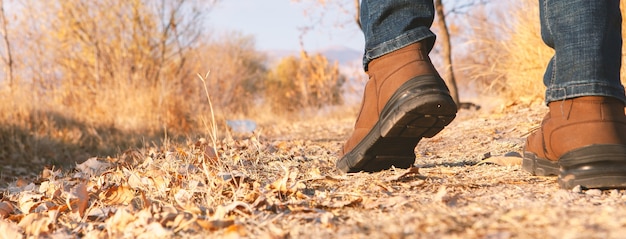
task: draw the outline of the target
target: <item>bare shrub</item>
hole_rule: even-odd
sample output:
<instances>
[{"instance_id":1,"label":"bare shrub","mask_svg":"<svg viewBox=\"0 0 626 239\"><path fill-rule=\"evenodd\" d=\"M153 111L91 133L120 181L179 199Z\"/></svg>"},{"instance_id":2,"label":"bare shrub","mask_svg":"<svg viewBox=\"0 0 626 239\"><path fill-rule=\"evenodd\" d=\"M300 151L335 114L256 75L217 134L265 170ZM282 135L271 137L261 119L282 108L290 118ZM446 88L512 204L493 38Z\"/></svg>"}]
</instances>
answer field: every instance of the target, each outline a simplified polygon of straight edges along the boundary
<instances>
[{"instance_id":1,"label":"bare shrub","mask_svg":"<svg viewBox=\"0 0 626 239\"><path fill-rule=\"evenodd\" d=\"M199 88L196 78L197 70L188 66L193 60L190 53L197 47L199 38L203 30L202 19L214 1L210 0L149 1L137 0L107 0L101 1L65 0L61 1L11 1L5 24L13 52L15 82L19 83L11 94L2 95L0 138L8 159L33 161L38 158L51 162L81 160L84 155L105 154L109 155L126 148L157 140L163 136L165 131L181 135L194 129L193 112L184 92L192 82Z\"/></svg>"},{"instance_id":2,"label":"bare shrub","mask_svg":"<svg viewBox=\"0 0 626 239\"><path fill-rule=\"evenodd\" d=\"M150 1L134 0L130 1L114 0L99 1L70 0L58 2L45 2L23 3L29 8L42 8L47 10L38 18L32 19L42 25L35 31L43 33L28 44L48 46L45 51L33 51L28 53L28 58L40 58L54 70L47 80L53 82L53 100L83 120L132 128L142 127L151 128L159 128L166 127L173 130L188 130L185 125L190 125L184 97L177 97L184 94L185 79L194 77L197 72L191 72L186 66L190 61L190 54L202 31L201 21L211 1Z\"/></svg>"},{"instance_id":3,"label":"bare shrub","mask_svg":"<svg viewBox=\"0 0 626 239\"><path fill-rule=\"evenodd\" d=\"M345 81L345 77L339 73L338 63L330 64L327 58L320 54L309 56L306 52L301 51L300 57L290 56L281 60L276 67L271 70L265 85L265 98L276 112L293 112L308 108L318 108L329 105L336 105L342 103L341 92L341 88Z\"/></svg>"},{"instance_id":4,"label":"bare shrub","mask_svg":"<svg viewBox=\"0 0 626 239\"><path fill-rule=\"evenodd\" d=\"M254 38L237 32L228 32L218 37L208 44L200 46L193 52L195 61L193 67L201 72L205 72L210 71L210 77L206 79L209 92L212 98L213 104L225 114L247 114L254 108L262 95L261 89L267 70L265 64L267 60L266 55L256 50ZM194 100L204 100L204 91L194 91ZM205 108L198 111L207 112Z\"/></svg>"},{"instance_id":5,"label":"bare shrub","mask_svg":"<svg viewBox=\"0 0 626 239\"><path fill-rule=\"evenodd\" d=\"M468 19L468 23L471 27L468 42L469 49L461 61L463 74L468 77L482 93L492 93L502 95L508 101L512 103L529 103L539 101L543 98L543 92L545 88L542 83L542 79L545 67L552 54L552 50L544 45L539 33L539 21L537 3L532 1L508 1L505 8L499 8L497 14L491 14L493 6L483 6L472 11L472 17Z\"/></svg>"}]
</instances>

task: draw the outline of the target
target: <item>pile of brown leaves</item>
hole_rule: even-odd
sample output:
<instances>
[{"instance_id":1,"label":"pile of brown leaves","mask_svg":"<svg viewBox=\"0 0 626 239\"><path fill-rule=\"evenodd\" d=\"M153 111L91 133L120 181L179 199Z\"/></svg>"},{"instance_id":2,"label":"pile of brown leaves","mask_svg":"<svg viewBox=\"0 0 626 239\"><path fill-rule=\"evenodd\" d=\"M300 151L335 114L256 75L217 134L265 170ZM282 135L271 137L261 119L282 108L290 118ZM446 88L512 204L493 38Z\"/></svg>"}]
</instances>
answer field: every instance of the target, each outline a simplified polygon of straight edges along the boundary
<instances>
[{"instance_id":1,"label":"pile of brown leaves","mask_svg":"<svg viewBox=\"0 0 626 239\"><path fill-rule=\"evenodd\" d=\"M311 141L266 141L262 143L254 135L238 140L230 139L219 142L220 147L217 151L202 139L193 144L168 150L152 148L141 151L128 151L118 158L91 158L78 165L70 172L46 168L35 182L19 180L11 184L3 195L0 204L0 225L8 235L46 236L77 235L84 237L163 237L196 235L205 232L242 236L250 233L243 225L251 223L269 223L258 218L287 214L307 214L306 218L333 218L325 209L348 206L362 200L358 197L336 196L326 191L321 197L311 190L310 186L324 187L345 177L322 175L321 170L332 168L330 161L321 162L326 166L309 168L304 171L282 161L311 160L323 154L330 158L334 153L317 145L311 146ZM265 233L283 235L287 234L275 228Z\"/></svg>"}]
</instances>

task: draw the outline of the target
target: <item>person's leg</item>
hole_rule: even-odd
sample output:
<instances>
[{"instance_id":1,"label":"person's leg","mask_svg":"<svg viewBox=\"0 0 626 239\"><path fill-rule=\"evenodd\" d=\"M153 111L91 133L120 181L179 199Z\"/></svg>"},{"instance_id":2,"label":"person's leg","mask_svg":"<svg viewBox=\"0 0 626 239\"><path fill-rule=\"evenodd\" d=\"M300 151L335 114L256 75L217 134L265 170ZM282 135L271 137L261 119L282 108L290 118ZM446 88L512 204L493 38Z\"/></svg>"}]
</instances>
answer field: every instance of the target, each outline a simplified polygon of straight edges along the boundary
<instances>
[{"instance_id":1,"label":"person's leg","mask_svg":"<svg viewBox=\"0 0 626 239\"><path fill-rule=\"evenodd\" d=\"M547 45L556 50L555 54L549 63L544 78L544 83L547 87L546 94L546 103L582 96L609 96L625 102L624 89L620 82L620 76L622 41L621 27L622 19L619 6L619 0L600 0L596 1L580 0L540 0L541 35Z\"/></svg>"},{"instance_id":2,"label":"person's leg","mask_svg":"<svg viewBox=\"0 0 626 239\"><path fill-rule=\"evenodd\" d=\"M536 175L559 175L559 185L565 188L569 188L580 185L592 188L617 188L626 187L626 117L624 113L624 103L626 99L620 80L621 54L622 41L621 34L621 15L618 0L539 0L541 27L541 33L545 43L555 50L555 54L549 63L543 80L546 87L546 101L550 110L542 122L542 127L528 137L524 152L523 168Z\"/></svg>"},{"instance_id":3,"label":"person's leg","mask_svg":"<svg viewBox=\"0 0 626 239\"><path fill-rule=\"evenodd\" d=\"M426 52L430 52L435 42L435 34L430 30L435 14L433 0L390 0L386 1L372 0L361 0L361 6L360 19L365 41L364 68L367 72L369 62L386 54L393 52L411 44L422 41Z\"/></svg>"},{"instance_id":4,"label":"person's leg","mask_svg":"<svg viewBox=\"0 0 626 239\"><path fill-rule=\"evenodd\" d=\"M344 172L375 171L383 170L392 167L409 168L415 161L415 147L421 138L434 136L456 116L456 106L449 94L448 89L433 66L428 55L434 44L435 35L429 30L434 17L434 8L432 0L363 0L361 4L361 21L366 42L364 58L364 67L370 77L365 88L361 109L357 118L354 131L343 147L341 158L337 162L337 167Z\"/></svg>"}]
</instances>

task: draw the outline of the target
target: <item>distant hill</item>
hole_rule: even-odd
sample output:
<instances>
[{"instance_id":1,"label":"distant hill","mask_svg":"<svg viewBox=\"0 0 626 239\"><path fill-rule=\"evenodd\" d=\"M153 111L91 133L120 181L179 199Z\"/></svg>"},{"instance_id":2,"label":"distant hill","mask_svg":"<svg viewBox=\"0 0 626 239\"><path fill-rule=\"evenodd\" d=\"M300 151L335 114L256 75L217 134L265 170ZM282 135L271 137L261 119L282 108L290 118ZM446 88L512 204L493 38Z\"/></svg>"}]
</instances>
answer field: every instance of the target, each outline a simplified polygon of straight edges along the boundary
<instances>
[{"instance_id":1,"label":"distant hill","mask_svg":"<svg viewBox=\"0 0 626 239\"><path fill-rule=\"evenodd\" d=\"M310 53L320 53L327 57L331 62L336 61L342 66L352 66L355 64L359 64L362 60L362 52L348 47L342 46L334 46L326 48L317 51L313 51ZM270 62L275 62L285 57L290 56L299 56L299 50L272 50L266 52L269 58Z\"/></svg>"},{"instance_id":2,"label":"distant hill","mask_svg":"<svg viewBox=\"0 0 626 239\"><path fill-rule=\"evenodd\" d=\"M358 51L351 48L346 47L342 46L334 46L321 50L320 52L327 57L330 61L338 61L340 65L350 65L356 62L361 62L363 54L362 51Z\"/></svg>"}]
</instances>

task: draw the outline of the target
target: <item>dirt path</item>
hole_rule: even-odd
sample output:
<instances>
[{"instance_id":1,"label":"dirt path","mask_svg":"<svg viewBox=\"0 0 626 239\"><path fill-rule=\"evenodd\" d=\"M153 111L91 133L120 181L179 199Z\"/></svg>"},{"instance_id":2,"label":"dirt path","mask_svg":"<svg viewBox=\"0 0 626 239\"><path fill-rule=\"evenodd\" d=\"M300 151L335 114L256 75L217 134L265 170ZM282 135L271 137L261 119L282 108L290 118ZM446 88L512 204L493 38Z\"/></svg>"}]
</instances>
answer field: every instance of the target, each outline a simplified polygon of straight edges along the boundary
<instances>
[{"instance_id":1,"label":"dirt path","mask_svg":"<svg viewBox=\"0 0 626 239\"><path fill-rule=\"evenodd\" d=\"M500 165L480 162L485 159L504 159L504 164L515 162L502 156L521 153L526 136L536 127L546 112L545 106L534 107L514 106L504 110L461 111L454 122L434 138L422 140L416 149L417 155L416 165L420 173L401 177L407 170L389 171L379 173L342 175L328 172L331 176L341 178L340 182L327 183L316 187L344 195L343 203L359 202L333 211L331 223L324 227L316 223L306 223L303 229L297 226L289 232L296 237L334 237L413 238L626 238L626 196L624 191L570 190L559 189L554 178L530 176L517 165ZM340 122L340 138L346 138L350 131L351 123ZM333 150L337 150L342 141L331 141Z\"/></svg>"},{"instance_id":2,"label":"dirt path","mask_svg":"<svg viewBox=\"0 0 626 239\"><path fill-rule=\"evenodd\" d=\"M351 131L353 117L318 119L287 125L264 126L257 136L223 140L218 148L219 158L206 154L207 145L199 143L176 147L165 151L157 148L136 150L115 159L98 159L78 166L75 171L64 173L46 172L35 182L14 183L2 194L0 230L33 236L128 237L175 237L194 238L217 237L282 238L624 238L626 234L626 195L624 191L574 190L559 190L554 178L534 177L521 170L515 158L501 158L521 151L528 132L537 125L546 111L544 107L513 106L503 110L461 111L456 120L436 137L423 140L416 149L417 154L416 167L409 170L392 170L376 173L342 174L334 168L336 153ZM496 165L485 160L504 159Z\"/></svg>"}]
</instances>

